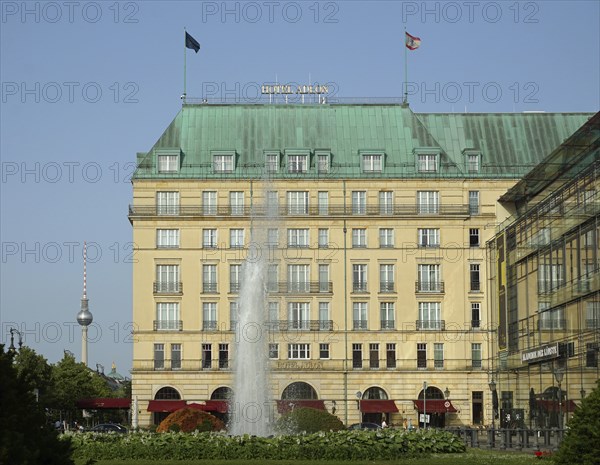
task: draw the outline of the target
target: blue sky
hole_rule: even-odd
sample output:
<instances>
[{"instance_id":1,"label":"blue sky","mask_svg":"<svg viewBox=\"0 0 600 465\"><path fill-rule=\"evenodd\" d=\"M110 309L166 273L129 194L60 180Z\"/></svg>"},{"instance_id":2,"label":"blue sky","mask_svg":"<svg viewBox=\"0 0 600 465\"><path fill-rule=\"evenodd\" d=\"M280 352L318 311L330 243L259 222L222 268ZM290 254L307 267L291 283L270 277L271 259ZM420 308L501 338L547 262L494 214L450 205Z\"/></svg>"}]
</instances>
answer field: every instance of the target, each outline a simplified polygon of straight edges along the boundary
<instances>
[{"instance_id":1,"label":"blue sky","mask_svg":"<svg viewBox=\"0 0 600 465\"><path fill-rule=\"evenodd\" d=\"M82 291L82 244L88 240L88 292L95 325L90 331L89 365L101 364L108 370L114 360L120 373L127 374L131 366L131 289L132 231L126 215L132 192L129 180L136 152L149 150L180 108L183 85L183 26L202 44L200 52L187 51L187 93L189 97L252 97L261 83L328 83L336 97L401 97L404 78L404 29L423 40L420 49L409 53L409 101L416 112L597 112L600 107L600 1L485 2L316 1L232 2L152 1L126 2L0 2L0 77L2 84L0 119L0 229L2 249L0 283L0 341L7 341L10 326L25 333L25 342L54 363L69 349L80 357L80 330L75 322Z\"/></svg>"}]
</instances>

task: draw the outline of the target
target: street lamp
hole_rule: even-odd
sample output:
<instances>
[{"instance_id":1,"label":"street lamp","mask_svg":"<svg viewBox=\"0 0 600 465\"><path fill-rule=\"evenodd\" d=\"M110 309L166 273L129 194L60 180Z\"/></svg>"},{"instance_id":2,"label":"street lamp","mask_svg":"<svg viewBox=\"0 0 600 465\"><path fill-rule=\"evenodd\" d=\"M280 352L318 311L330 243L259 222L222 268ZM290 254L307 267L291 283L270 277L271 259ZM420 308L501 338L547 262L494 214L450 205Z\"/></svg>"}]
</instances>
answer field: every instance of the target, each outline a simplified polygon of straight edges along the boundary
<instances>
[{"instance_id":1,"label":"street lamp","mask_svg":"<svg viewBox=\"0 0 600 465\"><path fill-rule=\"evenodd\" d=\"M564 373L563 369L559 368L558 368L554 370L554 375L558 385L559 407L559 429L562 429L562 425L563 421L562 416L562 395L561 384L563 379Z\"/></svg>"},{"instance_id":2,"label":"street lamp","mask_svg":"<svg viewBox=\"0 0 600 465\"><path fill-rule=\"evenodd\" d=\"M17 350L14 345L14 334L16 333L19 337L18 343L19 349L19 351L22 347L23 342L22 341L22 333L18 330L14 328L10 328L9 333L10 331L10 336L11 340L10 345L8 349L8 352L13 355L17 352Z\"/></svg>"},{"instance_id":3,"label":"street lamp","mask_svg":"<svg viewBox=\"0 0 600 465\"><path fill-rule=\"evenodd\" d=\"M448 399L450 395L450 391L447 386L446 389L444 391L445 398Z\"/></svg>"},{"instance_id":4,"label":"street lamp","mask_svg":"<svg viewBox=\"0 0 600 465\"><path fill-rule=\"evenodd\" d=\"M427 383L425 380L423 383L423 397L424 401L423 403L424 409L423 407L424 412L423 417L423 426L425 430L427 427L427 418L426 401L426 397Z\"/></svg>"},{"instance_id":5,"label":"street lamp","mask_svg":"<svg viewBox=\"0 0 600 465\"><path fill-rule=\"evenodd\" d=\"M582 388L580 391L582 401L584 399L586 394L586 390L582 387Z\"/></svg>"},{"instance_id":6,"label":"street lamp","mask_svg":"<svg viewBox=\"0 0 600 465\"><path fill-rule=\"evenodd\" d=\"M494 431L495 427L495 421L496 411L498 407L497 402L496 382L495 382L493 378L492 379L489 383L489 388L492 394L492 428Z\"/></svg>"}]
</instances>

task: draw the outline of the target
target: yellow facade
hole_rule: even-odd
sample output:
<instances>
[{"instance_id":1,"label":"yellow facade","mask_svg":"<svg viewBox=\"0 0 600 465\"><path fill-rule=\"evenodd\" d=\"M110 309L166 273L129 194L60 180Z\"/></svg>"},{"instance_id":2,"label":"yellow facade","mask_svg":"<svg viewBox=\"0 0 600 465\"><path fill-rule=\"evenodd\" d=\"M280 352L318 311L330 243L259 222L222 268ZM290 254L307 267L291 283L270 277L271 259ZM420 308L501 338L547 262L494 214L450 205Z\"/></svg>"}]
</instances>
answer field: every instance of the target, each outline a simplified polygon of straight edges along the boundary
<instances>
[{"instance_id":1,"label":"yellow facade","mask_svg":"<svg viewBox=\"0 0 600 465\"><path fill-rule=\"evenodd\" d=\"M260 252L277 270L277 284L271 283L268 302L279 303L278 324L265 329L271 343L278 344L278 358L271 358L273 401L281 399L284 389L294 382L308 383L327 407L348 424L362 421L356 394L380 387L399 409L388 417L388 424L419 423L414 401L422 394L424 381L440 395L448 388L451 404L458 412L438 414L431 424L442 425L490 424L491 416L488 365L494 332L489 318L485 245L508 213L497 201L517 180L439 179L277 179L269 182L231 179L134 180L133 202L130 212L136 253L133 268L133 317L135 324L133 364L133 396L139 400L141 427L155 421L146 407L161 388L173 387L184 401L195 402L209 400L218 388L234 386L231 367L235 358L235 336L229 310L238 297L231 267ZM277 192L280 215L268 219L251 213L251 207L264 205L267 191ZM178 208L165 213L156 210L158 192L178 192ZM278 229L278 244L251 244L251 230ZM308 206L306 213L290 212L290 192L307 192ZM439 208L419 210L418 192L438 192ZM289 344L308 344L309 355L289 360ZM289 313L290 304L302 304L304 322L295 326ZM157 230L178 230L178 243L160 247L156 242L170 234ZM232 247L231 229L244 229L243 247ZM205 192L216 192L216 210L205 209ZM303 272L301 288L291 286L290 273ZM180 344L181 361L172 366L172 344ZM479 192L478 208L469 210L469 192ZM156 344L164 344L163 363L156 367ZM203 345L211 344L211 361L203 360ZM377 422L384 413L372 412L363 419ZM275 401L263 414L277 417ZM479 304L479 320L474 319L472 304ZM164 279L178 281L174 287L159 284ZM219 345L227 344L227 353L219 358ZM289 247L290 234L302 244ZM165 279L157 267L175 274ZM479 278L473 276L472 265L479 265ZM322 344L328 344L328 354L321 352ZM390 197L395 213L387 210ZM480 237L475 245L473 229Z\"/></svg>"}]
</instances>

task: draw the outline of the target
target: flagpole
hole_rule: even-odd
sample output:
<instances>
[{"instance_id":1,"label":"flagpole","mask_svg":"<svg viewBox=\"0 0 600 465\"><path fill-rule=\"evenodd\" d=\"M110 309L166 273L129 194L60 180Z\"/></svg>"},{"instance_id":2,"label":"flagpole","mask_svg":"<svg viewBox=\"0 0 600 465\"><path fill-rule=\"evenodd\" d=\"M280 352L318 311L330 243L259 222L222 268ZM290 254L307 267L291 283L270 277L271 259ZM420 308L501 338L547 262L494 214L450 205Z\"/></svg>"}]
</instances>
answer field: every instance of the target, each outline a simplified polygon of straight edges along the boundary
<instances>
[{"instance_id":1,"label":"flagpole","mask_svg":"<svg viewBox=\"0 0 600 465\"><path fill-rule=\"evenodd\" d=\"M186 101L186 73L187 75L186 66L186 59L187 55L186 50L186 29L184 26L184 69L183 84L183 88L182 101L184 105Z\"/></svg>"},{"instance_id":2,"label":"flagpole","mask_svg":"<svg viewBox=\"0 0 600 465\"><path fill-rule=\"evenodd\" d=\"M407 62L407 56L406 35L406 27L404 28L405 32L404 40L405 44L404 49L405 72L404 91L404 95L403 104L406 105L408 104L407 97L407 86L408 82L407 75L408 77Z\"/></svg>"}]
</instances>

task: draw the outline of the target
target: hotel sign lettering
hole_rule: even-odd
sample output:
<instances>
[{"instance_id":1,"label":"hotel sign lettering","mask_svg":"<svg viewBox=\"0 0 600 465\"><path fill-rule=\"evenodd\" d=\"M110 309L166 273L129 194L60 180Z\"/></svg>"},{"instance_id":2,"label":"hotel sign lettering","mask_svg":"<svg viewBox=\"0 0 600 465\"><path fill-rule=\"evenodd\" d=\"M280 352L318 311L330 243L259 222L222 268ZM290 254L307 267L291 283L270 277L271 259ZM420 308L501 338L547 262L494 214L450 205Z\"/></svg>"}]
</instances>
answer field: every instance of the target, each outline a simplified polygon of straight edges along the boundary
<instances>
[{"instance_id":1,"label":"hotel sign lettering","mask_svg":"<svg viewBox=\"0 0 600 465\"><path fill-rule=\"evenodd\" d=\"M556 358L559 356L559 344L555 343L538 347L534 349L527 350L522 352L521 357L523 363L534 363L539 362L545 360Z\"/></svg>"},{"instance_id":2,"label":"hotel sign lettering","mask_svg":"<svg viewBox=\"0 0 600 465\"><path fill-rule=\"evenodd\" d=\"M276 368L280 370L284 370L288 369L295 370L323 370L323 362L314 362L308 361L304 362L292 361L280 361L276 363Z\"/></svg>"},{"instance_id":3,"label":"hotel sign lettering","mask_svg":"<svg viewBox=\"0 0 600 465\"><path fill-rule=\"evenodd\" d=\"M300 85L296 86L281 84L283 85L261 85L261 94L279 94L283 95L298 94L327 94L329 91L329 86L325 85Z\"/></svg>"}]
</instances>

